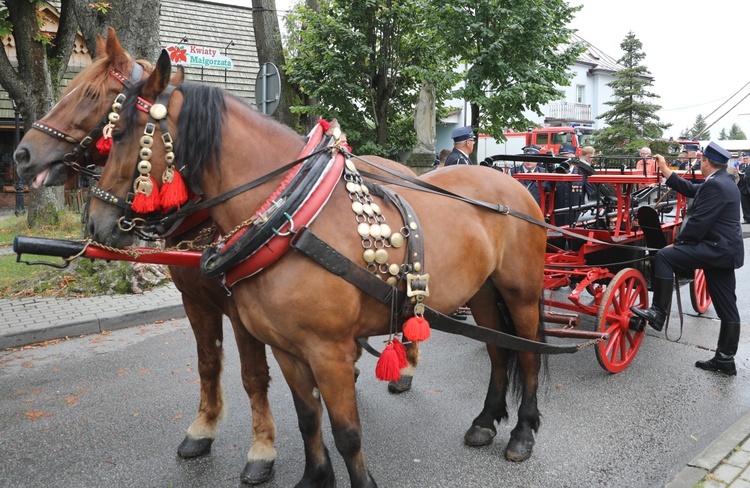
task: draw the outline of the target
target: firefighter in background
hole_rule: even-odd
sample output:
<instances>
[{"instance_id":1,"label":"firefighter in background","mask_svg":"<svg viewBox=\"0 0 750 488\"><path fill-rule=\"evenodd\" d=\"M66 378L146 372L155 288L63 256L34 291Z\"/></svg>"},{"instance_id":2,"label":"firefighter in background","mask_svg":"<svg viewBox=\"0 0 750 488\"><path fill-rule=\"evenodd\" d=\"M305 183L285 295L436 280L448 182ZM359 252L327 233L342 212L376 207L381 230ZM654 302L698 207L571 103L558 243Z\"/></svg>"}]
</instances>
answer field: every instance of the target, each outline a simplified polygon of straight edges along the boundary
<instances>
[{"instance_id":1,"label":"firefighter in background","mask_svg":"<svg viewBox=\"0 0 750 488\"><path fill-rule=\"evenodd\" d=\"M750 173L747 172L750 170L750 153L742 153L740 156L739 163L737 168L740 178L738 184L741 196L741 205L744 223L750 224Z\"/></svg>"}]
</instances>

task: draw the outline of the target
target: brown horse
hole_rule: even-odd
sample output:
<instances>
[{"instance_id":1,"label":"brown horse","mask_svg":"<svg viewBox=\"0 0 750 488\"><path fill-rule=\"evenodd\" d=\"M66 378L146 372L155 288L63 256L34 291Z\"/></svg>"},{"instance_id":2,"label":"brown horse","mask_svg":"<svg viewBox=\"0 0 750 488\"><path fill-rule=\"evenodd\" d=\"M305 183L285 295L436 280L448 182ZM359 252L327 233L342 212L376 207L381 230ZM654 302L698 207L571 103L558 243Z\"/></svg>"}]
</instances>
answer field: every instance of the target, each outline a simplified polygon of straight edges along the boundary
<instances>
[{"instance_id":1,"label":"brown horse","mask_svg":"<svg viewBox=\"0 0 750 488\"><path fill-rule=\"evenodd\" d=\"M241 320L253 335L270 345L291 390L304 443L306 464L299 486L335 486L335 477L321 431L323 400L326 404L336 445L347 466L352 487L375 486L362 452L362 433L356 402L353 374L356 338L393 332L389 307L297 251L289 251L262 271L234 284L232 290ZM256 209L266 208L284 175L274 176L281 166L297 158L304 144L293 131L258 113L242 101L215 88L183 82L175 91L167 90L171 66L167 54L163 53L153 74L130 90L113 133L114 144L99 184L101 193L123 200L133 189L135 175L149 168L139 162L141 136L148 124L155 123L157 142L162 120L175 142L175 153L188 181L209 200L252 180L257 186L209 209L225 240L249 222L262 226L264 211L251 220ZM413 189L398 189L412 207L408 219L419 218L421 225L404 222L396 208L375 197L383 218L406 239L424 243L424 263L412 263L410 269L429 274L429 297L424 302L432 309L448 314L467 301L479 326L510 332L522 338L540 341L544 336L539 315L547 232L534 224L462 200ZM517 211L541 220L541 212L530 194L512 178L486 167L451 167L425 176L422 180L468 198L512 206ZM352 194L366 194L362 187L338 184L307 229L284 226L296 239L311 232L334 248L342 259L365 265L361 230L353 215ZM540 358L536 353L518 352L521 403L517 422L506 449L506 458L519 461L530 457L540 418L536 399ZM492 368L485 405L465 435L467 445L488 445L496 433L495 422L507 417L506 393L511 377L507 364L512 353L502 347L487 345ZM89 226L93 239L106 245L125 246L134 241L131 231L120 229L129 210L98 200L92 202ZM160 175L166 167L164 146L155 142L150 153L151 174ZM406 264L405 246L393 245L386 250L388 262ZM428 278L421 273L413 282L422 287ZM151 105L150 114L140 110ZM189 162L179 158L190 153Z\"/></svg>"},{"instance_id":2,"label":"brown horse","mask_svg":"<svg viewBox=\"0 0 750 488\"><path fill-rule=\"evenodd\" d=\"M230 318L240 355L243 385L249 397L252 411L252 443L242 475L243 481L254 484L267 480L273 475L275 426L266 395L270 380L264 344L253 337L242 324L232 297L215 280L206 278L196 268L170 267L173 281L181 293L184 306L196 340L201 388L199 411L177 451L180 456L190 458L208 453L217 432L217 425L225 409L220 379L222 367L223 343L222 315ZM15 154L21 174L36 185L55 186L78 174L76 170L95 164L103 165L106 160L95 146L101 135L100 121L105 119L116 96L122 92L124 83L129 85L148 75L154 68L144 60L134 61L122 48L113 29L109 27L106 43L100 37L97 49L98 58L72 81L61 100L37 125L40 130L29 131L22 140ZM398 392L409 388L418 357L418 347L408 347L409 366L402 370L402 380L388 384L391 391ZM191 240L213 223L209 220L167 241L168 247L182 240ZM372 156L373 161L397 172L414 175L404 165ZM87 141L82 145L75 141Z\"/></svg>"}]
</instances>

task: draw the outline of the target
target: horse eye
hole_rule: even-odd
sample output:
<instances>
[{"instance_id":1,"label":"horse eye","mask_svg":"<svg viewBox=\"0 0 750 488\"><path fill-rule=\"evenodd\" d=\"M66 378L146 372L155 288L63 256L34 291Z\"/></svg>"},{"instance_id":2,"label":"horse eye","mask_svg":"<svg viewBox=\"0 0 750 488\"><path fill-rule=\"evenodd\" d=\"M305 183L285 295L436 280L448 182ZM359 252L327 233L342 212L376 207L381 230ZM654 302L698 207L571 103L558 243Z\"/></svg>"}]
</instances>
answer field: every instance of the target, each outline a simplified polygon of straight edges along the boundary
<instances>
[{"instance_id":1,"label":"horse eye","mask_svg":"<svg viewBox=\"0 0 750 488\"><path fill-rule=\"evenodd\" d=\"M123 139L123 135L122 131L116 129L112 131L111 136L114 142L119 142Z\"/></svg>"}]
</instances>

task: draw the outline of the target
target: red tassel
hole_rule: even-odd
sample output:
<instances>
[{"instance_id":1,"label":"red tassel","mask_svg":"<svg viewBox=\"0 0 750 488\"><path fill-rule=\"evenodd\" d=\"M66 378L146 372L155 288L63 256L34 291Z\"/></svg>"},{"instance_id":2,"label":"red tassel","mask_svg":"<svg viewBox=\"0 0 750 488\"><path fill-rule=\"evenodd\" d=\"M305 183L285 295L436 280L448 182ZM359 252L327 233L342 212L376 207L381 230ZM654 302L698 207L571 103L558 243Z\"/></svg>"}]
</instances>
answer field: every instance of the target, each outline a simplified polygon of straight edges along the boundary
<instances>
[{"instance_id":1,"label":"red tassel","mask_svg":"<svg viewBox=\"0 0 750 488\"><path fill-rule=\"evenodd\" d=\"M323 133L325 133L329 130L330 126L330 122L329 122L322 118L319 118L318 123L321 127L323 131Z\"/></svg>"},{"instance_id":2,"label":"red tassel","mask_svg":"<svg viewBox=\"0 0 750 488\"><path fill-rule=\"evenodd\" d=\"M99 152L103 156L107 156L110 152L112 144L112 137L102 137L96 142L95 146Z\"/></svg>"},{"instance_id":3,"label":"red tassel","mask_svg":"<svg viewBox=\"0 0 750 488\"><path fill-rule=\"evenodd\" d=\"M137 213L144 214L150 213L155 211L159 208L160 200L159 188L157 186L154 180L149 176L154 189L151 191L150 195L140 192L135 195L132 205L132 209Z\"/></svg>"},{"instance_id":4,"label":"red tassel","mask_svg":"<svg viewBox=\"0 0 750 488\"><path fill-rule=\"evenodd\" d=\"M394 348L393 343L389 343L382 352L378 360L375 373L378 380L385 381L398 381L401 376L400 372L398 354Z\"/></svg>"},{"instance_id":5,"label":"red tassel","mask_svg":"<svg viewBox=\"0 0 750 488\"><path fill-rule=\"evenodd\" d=\"M179 207L187 201L187 189L183 179L179 171L175 170L173 173L173 177L172 181L163 183L160 193L160 206L163 210L167 210L173 207Z\"/></svg>"},{"instance_id":6,"label":"red tassel","mask_svg":"<svg viewBox=\"0 0 750 488\"><path fill-rule=\"evenodd\" d=\"M403 327L403 333L410 341L423 341L429 338L431 334L429 324L424 317L414 316L406 321Z\"/></svg>"},{"instance_id":7,"label":"red tassel","mask_svg":"<svg viewBox=\"0 0 750 488\"><path fill-rule=\"evenodd\" d=\"M408 365L405 346L397 339L399 338L394 338L392 342L394 349L397 354L399 363L399 369L402 369Z\"/></svg>"}]
</instances>

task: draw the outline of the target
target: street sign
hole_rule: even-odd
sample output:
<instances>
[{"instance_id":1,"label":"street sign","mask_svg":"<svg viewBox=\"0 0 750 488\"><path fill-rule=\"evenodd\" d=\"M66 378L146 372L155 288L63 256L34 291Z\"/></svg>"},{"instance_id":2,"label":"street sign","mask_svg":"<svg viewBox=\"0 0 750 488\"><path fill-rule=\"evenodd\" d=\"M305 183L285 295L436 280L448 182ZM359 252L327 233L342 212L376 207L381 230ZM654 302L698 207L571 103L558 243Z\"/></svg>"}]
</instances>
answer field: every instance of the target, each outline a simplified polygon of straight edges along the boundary
<instances>
[{"instance_id":1,"label":"street sign","mask_svg":"<svg viewBox=\"0 0 750 488\"><path fill-rule=\"evenodd\" d=\"M201 46L177 44L170 44L165 47L169 54L172 63L191 67L214 68L228 70L234 68L232 59L220 53L218 48L214 48Z\"/></svg>"},{"instance_id":2,"label":"street sign","mask_svg":"<svg viewBox=\"0 0 750 488\"><path fill-rule=\"evenodd\" d=\"M279 103L281 86L279 72L276 66L269 62L262 66L256 78L255 91L257 109L264 114L270 115L274 113Z\"/></svg>"}]
</instances>

